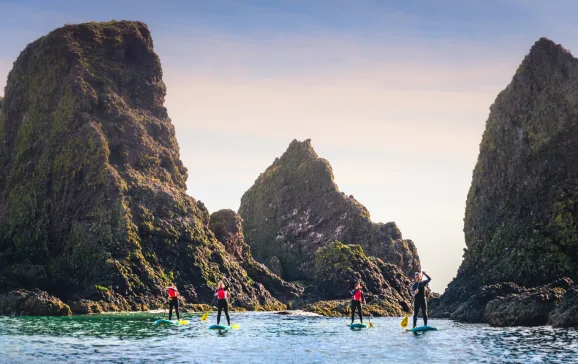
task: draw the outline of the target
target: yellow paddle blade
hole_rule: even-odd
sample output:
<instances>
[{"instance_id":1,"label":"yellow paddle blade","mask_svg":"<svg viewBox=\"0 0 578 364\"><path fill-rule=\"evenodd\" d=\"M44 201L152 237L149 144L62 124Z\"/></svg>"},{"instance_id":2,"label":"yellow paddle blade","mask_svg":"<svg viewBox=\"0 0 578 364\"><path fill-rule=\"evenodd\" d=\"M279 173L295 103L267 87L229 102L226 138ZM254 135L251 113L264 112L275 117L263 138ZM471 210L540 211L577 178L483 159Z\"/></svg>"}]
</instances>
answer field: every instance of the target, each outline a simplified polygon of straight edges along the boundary
<instances>
[{"instance_id":1,"label":"yellow paddle blade","mask_svg":"<svg viewBox=\"0 0 578 364\"><path fill-rule=\"evenodd\" d=\"M206 312L201 316L200 320L201 318L201 321L206 321L208 317L209 313L210 312Z\"/></svg>"},{"instance_id":2,"label":"yellow paddle blade","mask_svg":"<svg viewBox=\"0 0 578 364\"><path fill-rule=\"evenodd\" d=\"M374 326L370 320L369 325L370 328L374 327Z\"/></svg>"},{"instance_id":3,"label":"yellow paddle blade","mask_svg":"<svg viewBox=\"0 0 578 364\"><path fill-rule=\"evenodd\" d=\"M402 320L400 324L400 325L402 328L406 328L408 325L409 318L409 314L406 314L404 318Z\"/></svg>"},{"instance_id":4,"label":"yellow paddle blade","mask_svg":"<svg viewBox=\"0 0 578 364\"><path fill-rule=\"evenodd\" d=\"M230 327L233 329L238 329L239 328L239 324L235 324Z\"/></svg>"}]
</instances>

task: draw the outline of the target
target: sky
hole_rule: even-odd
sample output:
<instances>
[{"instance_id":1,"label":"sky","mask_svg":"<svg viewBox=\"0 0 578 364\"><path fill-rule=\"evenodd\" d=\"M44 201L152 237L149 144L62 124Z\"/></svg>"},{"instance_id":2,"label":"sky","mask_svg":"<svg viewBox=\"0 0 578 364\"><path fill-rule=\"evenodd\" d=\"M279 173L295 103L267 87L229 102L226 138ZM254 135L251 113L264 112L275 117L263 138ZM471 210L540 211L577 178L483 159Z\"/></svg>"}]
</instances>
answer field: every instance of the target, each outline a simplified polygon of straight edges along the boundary
<instances>
[{"instance_id":1,"label":"sky","mask_svg":"<svg viewBox=\"0 0 578 364\"><path fill-rule=\"evenodd\" d=\"M90 21L139 20L147 23L162 63L167 92L166 105L177 134L182 160L189 171L188 194L204 202L211 212L224 208L238 209L242 195L277 157L281 156L293 139L311 139L316 152L331 163L339 190L352 195L369 209L373 222L396 222L405 238L415 241L424 270L432 276L431 289L441 293L457 272L465 246L463 227L465 203L489 109L499 92L505 88L534 42L544 35L570 50L578 48L577 1L497 0L482 1L450 0L415 1L337 0L187 1L183 0L131 1L0 0L0 96L13 62L28 43L65 24Z\"/></svg>"}]
</instances>

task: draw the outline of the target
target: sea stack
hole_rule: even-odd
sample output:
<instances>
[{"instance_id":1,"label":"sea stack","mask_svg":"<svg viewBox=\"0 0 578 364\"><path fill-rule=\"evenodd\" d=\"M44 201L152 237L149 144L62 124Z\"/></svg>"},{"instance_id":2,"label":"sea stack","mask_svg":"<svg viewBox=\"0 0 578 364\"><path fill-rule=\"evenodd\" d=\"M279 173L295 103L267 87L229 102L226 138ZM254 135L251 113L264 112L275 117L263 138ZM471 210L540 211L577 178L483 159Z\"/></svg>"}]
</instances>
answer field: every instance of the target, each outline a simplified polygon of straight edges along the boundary
<instances>
[{"instance_id":1,"label":"sea stack","mask_svg":"<svg viewBox=\"0 0 578 364\"><path fill-rule=\"evenodd\" d=\"M335 183L331 167L328 161L319 157L308 140L301 142L294 140L290 144L286 152L261 174L250 189L242 197L239 213L243 219L245 238L257 260L266 264L280 263L284 278L291 280L298 279L313 279L315 252L320 248L337 241L347 244L359 244L367 255L378 257L386 263L395 264L405 275L421 269L415 246L411 240L404 240L400 231L395 223L372 223L368 210L352 196L348 196L340 191Z\"/></svg>"},{"instance_id":2,"label":"sea stack","mask_svg":"<svg viewBox=\"0 0 578 364\"><path fill-rule=\"evenodd\" d=\"M552 284L559 278L577 276L578 270L578 61L565 48L543 37L536 42L517 70L510 84L498 96L491 108L482 139L478 160L473 173L472 184L467 197L464 230L467 249L457 275L441 298L438 314L449 315L453 318L471 321L488 321L486 306L497 312L500 304L511 303L511 296L528 297L527 289L543 285L538 290L548 290L554 304L544 304L548 311L558 304L570 280L565 279L563 284ZM514 318L495 322L524 322ZM471 314L474 310L476 319L468 319L463 315ZM536 322L544 323L543 315L539 316ZM533 320L526 320L524 324L531 325Z\"/></svg>"},{"instance_id":3,"label":"sea stack","mask_svg":"<svg viewBox=\"0 0 578 364\"><path fill-rule=\"evenodd\" d=\"M261 285L251 280L236 259L230 255L209 229L209 214L204 206L186 193L187 170L182 164L173 126L164 105L166 91L159 58L154 51L150 31L144 23L127 21L64 26L28 45L18 58L9 74L0 116L0 293L39 289L67 303L74 311L83 313L110 310L146 309L163 305L166 285L174 281L186 302L199 303L210 301L215 284L223 278L231 290L236 292L232 304L247 308L274 308L283 306ZM38 291L35 295L46 302L51 300ZM69 312L64 307L57 312Z\"/></svg>"}]
</instances>

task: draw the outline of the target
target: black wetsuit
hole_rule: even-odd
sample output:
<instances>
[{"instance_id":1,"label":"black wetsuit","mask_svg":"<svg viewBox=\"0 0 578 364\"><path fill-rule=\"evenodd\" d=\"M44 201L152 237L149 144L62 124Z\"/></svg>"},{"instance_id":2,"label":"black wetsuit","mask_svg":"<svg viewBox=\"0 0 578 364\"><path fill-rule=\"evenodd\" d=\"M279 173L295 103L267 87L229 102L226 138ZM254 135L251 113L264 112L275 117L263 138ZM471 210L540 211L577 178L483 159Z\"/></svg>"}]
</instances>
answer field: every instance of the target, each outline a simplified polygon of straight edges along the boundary
<instances>
[{"instance_id":1,"label":"black wetsuit","mask_svg":"<svg viewBox=\"0 0 578 364\"><path fill-rule=\"evenodd\" d=\"M171 320L173 307L175 308L175 312L177 317L177 320L180 320L179 309L179 304L178 297L172 297L174 298L169 298L169 320Z\"/></svg>"},{"instance_id":2,"label":"black wetsuit","mask_svg":"<svg viewBox=\"0 0 578 364\"><path fill-rule=\"evenodd\" d=\"M353 297L358 290L355 290L351 291L352 298L351 303L351 321L353 324L356 310L358 311L359 318L361 323L363 322L362 309L362 307L361 300L357 300L353 299ZM363 291L362 293L360 289L361 297L363 297Z\"/></svg>"},{"instance_id":3,"label":"black wetsuit","mask_svg":"<svg viewBox=\"0 0 578 364\"><path fill-rule=\"evenodd\" d=\"M428 275L424 273L427 278L425 281L419 282L414 282L411 289L413 293L417 288L418 292L414 297L414 306L413 327L415 328L417 324L418 313L421 308L424 321L424 326L427 326L427 322L428 318L427 313L427 303L425 295L425 291L426 285L432 280Z\"/></svg>"},{"instance_id":4,"label":"black wetsuit","mask_svg":"<svg viewBox=\"0 0 578 364\"><path fill-rule=\"evenodd\" d=\"M218 299L217 304L218 311L217 320L217 324L220 324L221 312L224 311L227 321L227 322L230 327L230 319L228 311L228 300L226 299Z\"/></svg>"}]
</instances>

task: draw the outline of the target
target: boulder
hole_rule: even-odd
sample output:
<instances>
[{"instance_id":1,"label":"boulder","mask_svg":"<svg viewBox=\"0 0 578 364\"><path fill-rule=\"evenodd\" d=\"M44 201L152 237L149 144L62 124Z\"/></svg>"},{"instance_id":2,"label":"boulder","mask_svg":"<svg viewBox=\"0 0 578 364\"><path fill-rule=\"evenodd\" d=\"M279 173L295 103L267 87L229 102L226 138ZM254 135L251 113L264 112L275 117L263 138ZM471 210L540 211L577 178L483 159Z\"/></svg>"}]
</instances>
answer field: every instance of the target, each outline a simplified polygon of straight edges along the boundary
<instances>
[{"instance_id":1,"label":"boulder","mask_svg":"<svg viewBox=\"0 0 578 364\"><path fill-rule=\"evenodd\" d=\"M59 299L50 295L46 292L38 289L28 290L19 289L0 294L0 315L19 316L71 316L71 310L69 306L65 304Z\"/></svg>"},{"instance_id":2,"label":"boulder","mask_svg":"<svg viewBox=\"0 0 578 364\"><path fill-rule=\"evenodd\" d=\"M554 327L561 327L565 328L570 327L578 327L578 286L574 285L567 290L562 298L561 304L555 309L554 309L549 318L548 323Z\"/></svg>"}]
</instances>

